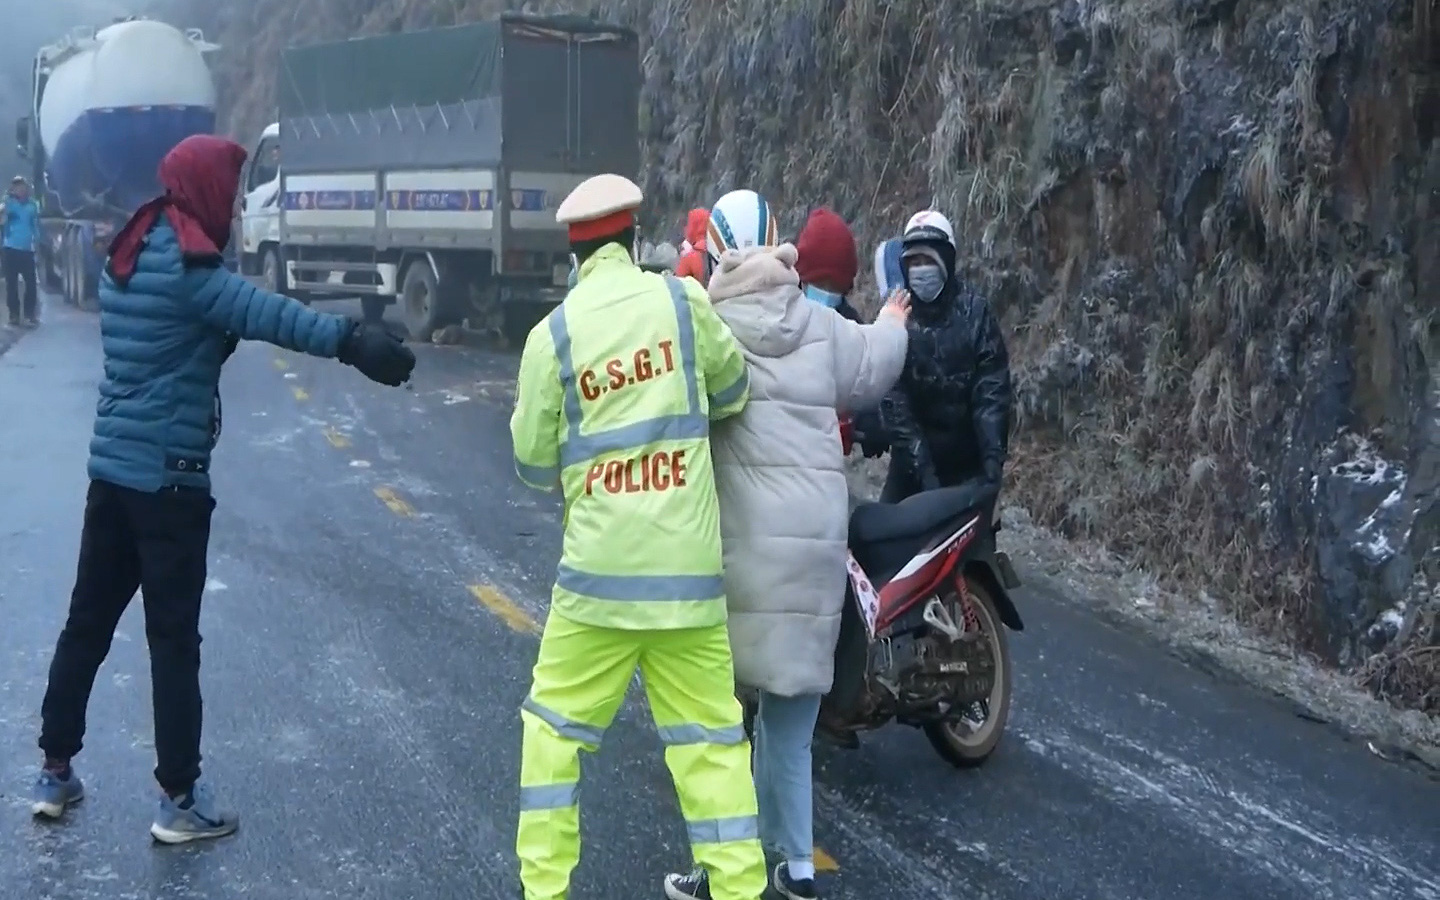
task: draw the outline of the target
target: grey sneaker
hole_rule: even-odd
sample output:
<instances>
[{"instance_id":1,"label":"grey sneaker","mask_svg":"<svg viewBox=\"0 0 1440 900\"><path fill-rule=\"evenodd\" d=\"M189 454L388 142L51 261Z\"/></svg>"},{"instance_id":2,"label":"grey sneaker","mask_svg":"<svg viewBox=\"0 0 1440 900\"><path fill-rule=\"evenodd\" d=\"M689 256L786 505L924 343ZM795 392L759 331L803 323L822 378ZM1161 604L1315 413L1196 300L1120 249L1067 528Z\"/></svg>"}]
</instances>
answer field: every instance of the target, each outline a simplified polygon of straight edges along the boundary
<instances>
[{"instance_id":1,"label":"grey sneaker","mask_svg":"<svg viewBox=\"0 0 1440 900\"><path fill-rule=\"evenodd\" d=\"M663 884L665 893L669 900L711 900L708 872L703 867L696 867L689 874L672 873L666 876Z\"/></svg>"},{"instance_id":2,"label":"grey sneaker","mask_svg":"<svg viewBox=\"0 0 1440 900\"><path fill-rule=\"evenodd\" d=\"M82 800L84 796L84 789L81 780L72 768L68 778L62 779L48 769L42 771L33 788L33 796L32 811L34 815L54 819L60 818L68 807Z\"/></svg>"},{"instance_id":3,"label":"grey sneaker","mask_svg":"<svg viewBox=\"0 0 1440 900\"><path fill-rule=\"evenodd\" d=\"M149 830L156 841L167 844L179 844L222 837L232 834L238 829L239 819L235 814L219 809L208 786L198 783L187 795L179 798L163 797L155 820Z\"/></svg>"}]
</instances>

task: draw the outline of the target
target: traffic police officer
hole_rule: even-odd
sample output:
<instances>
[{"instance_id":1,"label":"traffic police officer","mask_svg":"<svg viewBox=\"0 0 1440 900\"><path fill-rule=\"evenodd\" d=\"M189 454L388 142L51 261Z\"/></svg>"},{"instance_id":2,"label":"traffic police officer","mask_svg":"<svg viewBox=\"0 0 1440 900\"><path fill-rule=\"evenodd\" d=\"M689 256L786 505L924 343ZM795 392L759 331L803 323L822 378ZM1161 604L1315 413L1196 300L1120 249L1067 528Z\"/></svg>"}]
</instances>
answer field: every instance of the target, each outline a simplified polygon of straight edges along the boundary
<instances>
[{"instance_id":1,"label":"traffic police officer","mask_svg":"<svg viewBox=\"0 0 1440 900\"><path fill-rule=\"evenodd\" d=\"M517 850L526 900L564 899L579 855L579 752L596 750L639 666L685 818L696 864L709 871L714 900L757 900L766 887L765 863L757 835L756 799L727 635L718 508L708 438L710 422L739 413L748 399L748 374L739 347L698 283L643 271L633 262L634 213L644 199L638 186L619 175L599 175L580 184L559 207L578 266L577 282L562 304L530 333L523 350L511 427L517 473L531 487L562 490L565 504L563 550L529 695L522 705L523 741Z\"/></svg>"}]
</instances>

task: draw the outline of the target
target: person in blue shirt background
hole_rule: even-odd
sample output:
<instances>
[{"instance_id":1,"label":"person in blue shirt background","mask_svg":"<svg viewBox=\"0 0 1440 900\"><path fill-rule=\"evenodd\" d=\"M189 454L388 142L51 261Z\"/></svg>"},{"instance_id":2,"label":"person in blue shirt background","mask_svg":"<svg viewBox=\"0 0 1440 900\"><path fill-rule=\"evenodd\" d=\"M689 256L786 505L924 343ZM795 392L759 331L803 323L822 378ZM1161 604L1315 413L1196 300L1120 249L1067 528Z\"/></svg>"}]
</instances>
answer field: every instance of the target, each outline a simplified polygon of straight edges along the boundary
<instances>
[{"instance_id":1,"label":"person in blue shirt background","mask_svg":"<svg viewBox=\"0 0 1440 900\"><path fill-rule=\"evenodd\" d=\"M30 196L29 184L23 176L18 175L13 178L8 192L4 199L3 213L0 217L0 227L3 231L3 264L9 320L11 326L38 324L38 291L36 279L35 252L41 233L39 204ZM19 283L22 277L25 283L23 299L23 318Z\"/></svg>"}]
</instances>

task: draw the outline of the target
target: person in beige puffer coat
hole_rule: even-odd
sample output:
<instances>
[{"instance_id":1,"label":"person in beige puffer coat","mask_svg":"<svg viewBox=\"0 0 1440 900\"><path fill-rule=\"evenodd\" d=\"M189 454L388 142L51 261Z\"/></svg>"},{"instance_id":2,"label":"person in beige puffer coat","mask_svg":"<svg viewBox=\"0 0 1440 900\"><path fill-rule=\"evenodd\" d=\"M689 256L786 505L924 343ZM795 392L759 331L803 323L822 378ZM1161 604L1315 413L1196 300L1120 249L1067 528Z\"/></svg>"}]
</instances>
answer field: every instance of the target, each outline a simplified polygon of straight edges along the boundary
<instances>
[{"instance_id":1,"label":"person in beige puffer coat","mask_svg":"<svg viewBox=\"0 0 1440 900\"><path fill-rule=\"evenodd\" d=\"M749 365L751 398L744 412L713 427L711 441L719 499L729 625L737 683L761 691L755 738L755 770L762 844L782 857L771 882L784 897L814 898L810 744L822 696L830 690L845 589L849 496L836 413L874 407L899 378L907 350L908 297L898 292L873 324L863 325L804 297L796 271L797 251L791 244L724 251L707 287L716 310L735 335Z\"/></svg>"}]
</instances>

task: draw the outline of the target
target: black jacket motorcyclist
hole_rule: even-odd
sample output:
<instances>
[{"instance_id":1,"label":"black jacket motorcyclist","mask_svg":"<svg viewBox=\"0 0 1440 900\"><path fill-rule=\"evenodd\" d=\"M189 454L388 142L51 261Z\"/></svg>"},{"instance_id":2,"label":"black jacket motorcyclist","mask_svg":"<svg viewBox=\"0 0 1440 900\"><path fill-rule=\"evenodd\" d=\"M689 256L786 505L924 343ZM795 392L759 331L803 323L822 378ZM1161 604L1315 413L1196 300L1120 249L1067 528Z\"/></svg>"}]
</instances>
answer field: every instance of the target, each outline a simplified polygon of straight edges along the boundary
<instances>
[{"instance_id":1,"label":"black jacket motorcyclist","mask_svg":"<svg viewBox=\"0 0 1440 900\"><path fill-rule=\"evenodd\" d=\"M891 449L890 468L880 500L893 503L922 490L953 486L973 480L977 487L993 494L1000 488L1012 417L1012 390L1008 353L999 324L986 299L956 274L957 254L950 222L940 214L929 210L912 217L903 236L902 265L905 283L913 298L908 325L910 340L905 367L897 385L881 404L878 419L880 442L866 434L866 455L876 455L882 441Z\"/></svg>"}]
</instances>

